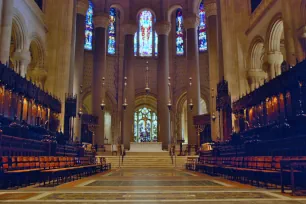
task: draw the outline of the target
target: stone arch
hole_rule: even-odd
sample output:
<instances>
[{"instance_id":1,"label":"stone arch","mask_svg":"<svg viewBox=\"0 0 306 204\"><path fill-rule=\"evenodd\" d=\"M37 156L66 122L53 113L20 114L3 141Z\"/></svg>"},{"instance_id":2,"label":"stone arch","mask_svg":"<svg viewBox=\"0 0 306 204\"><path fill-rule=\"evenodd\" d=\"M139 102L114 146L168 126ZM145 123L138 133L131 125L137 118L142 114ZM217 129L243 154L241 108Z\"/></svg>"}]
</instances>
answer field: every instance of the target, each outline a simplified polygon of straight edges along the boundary
<instances>
[{"instance_id":1,"label":"stone arch","mask_svg":"<svg viewBox=\"0 0 306 204\"><path fill-rule=\"evenodd\" d=\"M180 97L176 100L177 102L175 105L176 118L175 119L175 128L174 128L178 139L183 137L183 130L184 126L186 128L185 133L186 134L188 134L187 129L187 122L186 120L185 124L183 123L184 117L187 121L187 114L185 117L184 113L185 115L186 113L183 112L186 111L186 107L188 110L187 103L187 92L183 92ZM200 114L204 114L208 113L208 105L209 105L206 98L204 94L201 93L201 104L202 108L200 109L206 109L201 111L203 112ZM185 139L185 143L187 143L188 139L188 138L184 137ZM204 102L204 106L203 104Z\"/></svg>"},{"instance_id":2,"label":"stone arch","mask_svg":"<svg viewBox=\"0 0 306 204\"><path fill-rule=\"evenodd\" d=\"M265 53L264 42L263 38L260 36L256 36L252 41L250 45L249 52L249 57L248 55L249 60L248 60L250 64L249 63L249 68L252 69L257 70L261 70L262 68L264 53Z\"/></svg>"},{"instance_id":3,"label":"stone arch","mask_svg":"<svg viewBox=\"0 0 306 204\"><path fill-rule=\"evenodd\" d=\"M26 49L27 39L27 33L26 24L22 14L16 9L13 10L12 25L12 37L15 41L16 44L15 45L16 50L23 50L25 47Z\"/></svg>"},{"instance_id":4,"label":"stone arch","mask_svg":"<svg viewBox=\"0 0 306 204\"><path fill-rule=\"evenodd\" d=\"M151 109L156 112L157 112L157 98L155 96L151 95L142 94L137 96L136 95L135 102L135 111L141 108L146 106L147 107Z\"/></svg>"},{"instance_id":5,"label":"stone arch","mask_svg":"<svg viewBox=\"0 0 306 204\"><path fill-rule=\"evenodd\" d=\"M266 39L267 39L267 46L268 52L275 51L282 51L280 50L281 44L281 40L284 35L283 34L283 22L281 14L277 14L272 20L269 26Z\"/></svg>"},{"instance_id":6,"label":"stone arch","mask_svg":"<svg viewBox=\"0 0 306 204\"><path fill-rule=\"evenodd\" d=\"M283 22L281 14L277 14L273 18L267 31L267 35L266 40L267 38L266 46L267 50L266 55L266 60L269 65L269 78L272 79L281 74L281 65L283 61L286 56L286 51L284 47L284 31Z\"/></svg>"},{"instance_id":7,"label":"stone arch","mask_svg":"<svg viewBox=\"0 0 306 204\"><path fill-rule=\"evenodd\" d=\"M139 21L138 18L141 12L145 10L147 10L151 12L155 19L157 19L157 17L156 13L153 9L147 7L139 9L136 16L136 21L138 25Z\"/></svg>"},{"instance_id":8,"label":"stone arch","mask_svg":"<svg viewBox=\"0 0 306 204\"><path fill-rule=\"evenodd\" d=\"M178 4L174 4L176 5L173 5L168 9L167 14L167 21L170 22L171 22L171 16L173 13L174 12L178 11L176 10L178 9L182 9L184 8L180 5ZM183 14L184 16L184 11Z\"/></svg>"},{"instance_id":9,"label":"stone arch","mask_svg":"<svg viewBox=\"0 0 306 204\"><path fill-rule=\"evenodd\" d=\"M35 69L33 68L41 68L43 69L44 67L45 53L43 44L41 38L35 33L31 35L30 40L29 50L30 50L32 60L29 66L29 68Z\"/></svg>"},{"instance_id":10,"label":"stone arch","mask_svg":"<svg viewBox=\"0 0 306 204\"><path fill-rule=\"evenodd\" d=\"M193 2L192 9L193 13L197 14L201 3L203 1L201 0L194 0Z\"/></svg>"},{"instance_id":11,"label":"stone arch","mask_svg":"<svg viewBox=\"0 0 306 204\"><path fill-rule=\"evenodd\" d=\"M120 23L122 24L124 21L125 17L125 13L123 7L122 8L121 4L115 3L116 4L111 4L108 9L109 10L111 8L117 8L115 9L119 10L120 14Z\"/></svg>"}]
</instances>

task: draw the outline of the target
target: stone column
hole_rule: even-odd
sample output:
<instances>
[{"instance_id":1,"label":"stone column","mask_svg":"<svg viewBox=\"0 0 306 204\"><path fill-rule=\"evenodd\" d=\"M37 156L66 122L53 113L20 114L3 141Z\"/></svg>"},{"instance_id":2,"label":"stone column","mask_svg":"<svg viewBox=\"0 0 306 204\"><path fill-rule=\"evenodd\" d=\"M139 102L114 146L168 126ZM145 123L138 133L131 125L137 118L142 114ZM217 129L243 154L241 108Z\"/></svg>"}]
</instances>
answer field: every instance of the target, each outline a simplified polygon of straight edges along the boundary
<instances>
[{"instance_id":1,"label":"stone column","mask_svg":"<svg viewBox=\"0 0 306 204\"><path fill-rule=\"evenodd\" d=\"M281 74L281 65L283 61L283 56L281 52L277 51L270 51L272 52L268 52L267 57L267 61L269 65L269 69L268 74L269 72L269 78L270 80Z\"/></svg>"},{"instance_id":2,"label":"stone column","mask_svg":"<svg viewBox=\"0 0 306 204\"><path fill-rule=\"evenodd\" d=\"M122 139L124 146L125 150L130 148L130 143L131 139L133 136L133 132L135 101L135 94L134 69L133 65L134 57L134 35L136 31L137 27L135 24L126 24L124 25L123 26L123 30L125 35L124 56L124 74L127 78L127 86L125 90L124 89L123 98L127 98L127 103L128 105L125 111L123 111L122 130L122 134L121 132Z\"/></svg>"},{"instance_id":3,"label":"stone column","mask_svg":"<svg viewBox=\"0 0 306 204\"><path fill-rule=\"evenodd\" d=\"M168 85L169 69L169 49L168 36L172 25L168 22L164 21L156 23L156 29L158 36L159 41L158 46L158 52L159 50L158 59L157 82L157 88L158 98L157 105L158 110L157 112L159 123L158 122L159 127L158 140L162 143L163 149L167 149L170 142L171 144L170 125L170 114L167 106L169 98L169 89Z\"/></svg>"},{"instance_id":4,"label":"stone column","mask_svg":"<svg viewBox=\"0 0 306 204\"><path fill-rule=\"evenodd\" d=\"M83 80L84 58L84 50L85 34L84 36L85 26L86 14L89 5L88 0L78 0L77 3L76 25L75 57L74 63L73 82L73 93L77 95L77 108L76 112L78 113L79 112L81 107L82 107L82 94L80 88L81 85L83 85ZM76 118L74 121L74 139L75 141L78 137L78 141L81 141L81 118Z\"/></svg>"},{"instance_id":5,"label":"stone column","mask_svg":"<svg viewBox=\"0 0 306 204\"><path fill-rule=\"evenodd\" d=\"M106 38L107 34L106 33L108 25L108 14L104 13L94 16L95 34L95 43L93 52L94 52L93 80L92 83L92 105L93 115L98 116L98 125L95 132L95 143L99 145L104 144L104 112L101 110L100 105L103 98L105 102L105 86L102 90L102 79L105 75L107 67L106 60L106 49L107 45Z\"/></svg>"},{"instance_id":6,"label":"stone column","mask_svg":"<svg viewBox=\"0 0 306 204\"><path fill-rule=\"evenodd\" d=\"M31 60L31 56L29 51L21 50L16 50L12 57L12 59L14 62L16 70L14 70L18 73L23 77L25 77L27 73L28 65L30 64Z\"/></svg>"},{"instance_id":7,"label":"stone column","mask_svg":"<svg viewBox=\"0 0 306 204\"><path fill-rule=\"evenodd\" d=\"M294 66L296 63L295 47L293 26L292 22L291 7L292 2L291 2L287 0L282 0L282 4L283 12L282 11L283 17L283 27L285 44L286 52L286 60L287 62L290 66Z\"/></svg>"},{"instance_id":8,"label":"stone column","mask_svg":"<svg viewBox=\"0 0 306 204\"><path fill-rule=\"evenodd\" d=\"M198 38L198 33L197 31L199 23L199 17L195 14L191 14L185 19L184 24L185 29L186 27L187 41L187 49L186 53L187 57L187 73L189 73L188 78L191 77L192 79L192 83L191 87L187 86L187 105L192 101L193 105L194 105L192 111L188 108L188 143L194 145L198 143L198 140L195 127L193 125L193 116L200 114L200 84L199 61Z\"/></svg>"},{"instance_id":9,"label":"stone column","mask_svg":"<svg viewBox=\"0 0 306 204\"><path fill-rule=\"evenodd\" d=\"M211 116L216 116L216 102L215 98L217 91L217 85L219 81L218 62L218 51L217 28L217 8L216 1L214 0L208 0L203 3L205 3L206 19L208 43L209 68L209 74L210 82L209 80L210 90L211 95L210 106ZM218 123L218 118L213 119L213 117L211 117L211 132L212 140L215 141L217 140L218 132L218 127L219 121Z\"/></svg>"},{"instance_id":10,"label":"stone column","mask_svg":"<svg viewBox=\"0 0 306 204\"><path fill-rule=\"evenodd\" d=\"M1 28L0 30L1 34L0 41L0 61L3 63L5 63L9 61L10 48L11 36L12 26L13 8L14 0L3 0L2 5L3 5L2 10Z\"/></svg>"},{"instance_id":11,"label":"stone column","mask_svg":"<svg viewBox=\"0 0 306 204\"><path fill-rule=\"evenodd\" d=\"M258 70L254 69L249 71L248 72L248 81L250 86L250 90L252 91L254 90L263 84L264 80L266 77L266 73L261 70Z\"/></svg>"}]
</instances>

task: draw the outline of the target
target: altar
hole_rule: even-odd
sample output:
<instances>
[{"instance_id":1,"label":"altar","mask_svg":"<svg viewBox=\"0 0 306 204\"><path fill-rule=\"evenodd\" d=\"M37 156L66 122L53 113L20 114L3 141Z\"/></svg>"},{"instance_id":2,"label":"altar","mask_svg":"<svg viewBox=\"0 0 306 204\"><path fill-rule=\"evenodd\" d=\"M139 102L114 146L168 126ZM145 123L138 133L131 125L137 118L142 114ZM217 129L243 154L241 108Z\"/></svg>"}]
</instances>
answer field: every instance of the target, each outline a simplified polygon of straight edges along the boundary
<instances>
[{"instance_id":1,"label":"altar","mask_svg":"<svg viewBox=\"0 0 306 204\"><path fill-rule=\"evenodd\" d=\"M162 147L162 142L131 142L130 145L130 151L128 152L163 152Z\"/></svg>"}]
</instances>

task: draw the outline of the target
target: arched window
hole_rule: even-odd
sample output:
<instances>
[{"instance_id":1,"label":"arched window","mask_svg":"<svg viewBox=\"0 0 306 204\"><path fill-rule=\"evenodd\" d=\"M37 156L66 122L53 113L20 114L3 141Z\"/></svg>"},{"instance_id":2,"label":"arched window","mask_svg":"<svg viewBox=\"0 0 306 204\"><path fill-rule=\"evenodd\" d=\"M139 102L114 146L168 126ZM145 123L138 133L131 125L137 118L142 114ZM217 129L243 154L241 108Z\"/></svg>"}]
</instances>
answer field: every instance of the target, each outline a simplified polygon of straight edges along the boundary
<instances>
[{"instance_id":1,"label":"arched window","mask_svg":"<svg viewBox=\"0 0 306 204\"><path fill-rule=\"evenodd\" d=\"M114 55L116 52L116 27L117 13L115 8L110 8L109 17L108 35L108 54Z\"/></svg>"},{"instance_id":2,"label":"arched window","mask_svg":"<svg viewBox=\"0 0 306 204\"><path fill-rule=\"evenodd\" d=\"M184 41L183 24L183 20L182 11L181 9L177 9L176 14L176 54L179 55L184 55Z\"/></svg>"},{"instance_id":3,"label":"arched window","mask_svg":"<svg viewBox=\"0 0 306 204\"><path fill-rule=\"evenodd\" d=\"M203 1L202 1L199 8L199 13L200 21L198 29L199 41L199 51L202 52L207 50L207 41L206 24L206 15L204 6Z\"/></svg>"},{"instance_id":4,"label":"arched window","mask_svg":"<svg viewBox=\"0 0 306 204\"><path fill-rule=\"evenodd\" d=\"M92 50L92 44L93 28L93 5L91 1L89 1L89 7L86 14L86 23L85 34L85 38L84 49L88 50Z\"/></svg>"},{"instance_id":5,"label":"arched window","mask_svg":"<svg viewBox=\"0 0 306 204\"><path fill-rule=\"evenodd\" d=\"M150 109L145 107L140 109L134 113L134 142L157 142L157 114Z\"/></svg>"},{"instance_id":6,"label":"arched window","mask_svg":"<svg viewBox=\"0 0 306 204\"><path fill-rule=\"evenodd\" d=\"M138 29L134 36L134 54L135 56L148 57L153 56L153 52L155 56L157 56L158 38L158 36L154 28L155 19L153 15L150 11L146 10L143 10L139 15L139 20Z\"/></svg>"}]
</instances>

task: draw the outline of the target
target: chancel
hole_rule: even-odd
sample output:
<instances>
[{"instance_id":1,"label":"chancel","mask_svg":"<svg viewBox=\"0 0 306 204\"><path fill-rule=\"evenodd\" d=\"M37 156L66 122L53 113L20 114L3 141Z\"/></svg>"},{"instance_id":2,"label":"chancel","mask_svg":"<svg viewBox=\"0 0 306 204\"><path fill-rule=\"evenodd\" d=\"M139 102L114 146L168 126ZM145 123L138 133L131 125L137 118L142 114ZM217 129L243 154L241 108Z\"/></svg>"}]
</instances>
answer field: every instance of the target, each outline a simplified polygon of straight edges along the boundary
<instances>
[{"instance_id":1,"label":"chancel","mask_svg":"<svg viewBox=\"0 0 306 204\"><path fill-rule=\"evenodd\" d=\"M89 203L93 202L134 203L208 203L212 202L233 203L306 203L306 133L305 128L306 120L306 0L0 0L0 202L19 203Z\"/></svg>"}]
</instances>

